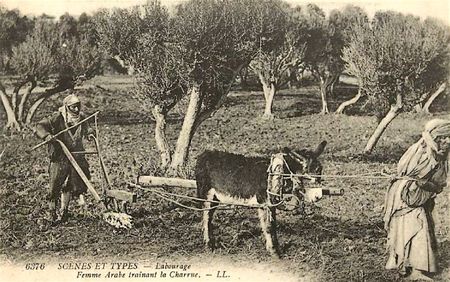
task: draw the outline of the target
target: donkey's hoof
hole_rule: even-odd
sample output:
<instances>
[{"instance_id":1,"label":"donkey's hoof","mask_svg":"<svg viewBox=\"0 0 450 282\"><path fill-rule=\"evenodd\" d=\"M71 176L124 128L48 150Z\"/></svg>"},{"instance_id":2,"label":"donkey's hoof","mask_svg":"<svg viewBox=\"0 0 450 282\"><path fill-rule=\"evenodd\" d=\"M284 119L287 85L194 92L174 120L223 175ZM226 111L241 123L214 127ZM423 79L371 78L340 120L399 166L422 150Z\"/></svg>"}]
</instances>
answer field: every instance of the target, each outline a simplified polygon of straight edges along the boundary
<instances>
[{"instance_id":1,"label":"donkey's hoof","mask_svg":"<svg viewBox=\"0 0 450 282\"><path fill-rule=\"evenodd\" d=\"M213 253L215 249L215 244L211 241L207 241L209 242L205 242L204 248L205 252L208 252Z\"/></svg>"},{"instance_id":2,"label":"donkey's hoof","mask_svg":"<svg viewBox=\"0 0 450 282\"><path fill-rule=\"evenodd\" d=\"M271 254L271 258L276 261L281 260L281 256L277 253L273 254Z\"/></svg>"}]
</instances>

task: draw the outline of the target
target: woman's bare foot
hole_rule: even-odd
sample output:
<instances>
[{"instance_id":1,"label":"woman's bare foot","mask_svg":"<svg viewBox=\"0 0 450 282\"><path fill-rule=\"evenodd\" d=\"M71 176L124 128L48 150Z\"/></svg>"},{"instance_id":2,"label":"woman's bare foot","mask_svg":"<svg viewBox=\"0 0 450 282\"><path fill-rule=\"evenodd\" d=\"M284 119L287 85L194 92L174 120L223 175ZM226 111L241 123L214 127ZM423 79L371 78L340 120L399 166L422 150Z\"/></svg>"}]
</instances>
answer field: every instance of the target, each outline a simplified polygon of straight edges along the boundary
<instances>
[{"instance_id":1,"label":"woman's bare foot","mask_svg":"<svg viewBox=\"0 0 450 282\"><path fill-rule=\"evenodd\" d=\"M411 273L408 277L406 277L407 280L416 281L421 281L419 280L426 281L433 281L433 279L427 276L420 271L418 270L413 269Z\"/></svg>"}]
</instances>

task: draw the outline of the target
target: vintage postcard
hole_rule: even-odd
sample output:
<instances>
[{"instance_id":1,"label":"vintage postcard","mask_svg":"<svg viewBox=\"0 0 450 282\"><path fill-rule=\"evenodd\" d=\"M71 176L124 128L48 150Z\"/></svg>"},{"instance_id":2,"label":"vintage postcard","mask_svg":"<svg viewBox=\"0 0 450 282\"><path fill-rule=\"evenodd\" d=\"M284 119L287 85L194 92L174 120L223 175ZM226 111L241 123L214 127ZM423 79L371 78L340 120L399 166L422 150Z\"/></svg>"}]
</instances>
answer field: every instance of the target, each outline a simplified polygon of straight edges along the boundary
<instances>
[{"instance_id":1,"label":"vintage postcard","mask_svg":"<svg viewBox=\"0 0 450 282\"><path fill-rule=\"evenodd\" d=\"M450 146L449 70L450 54L450 0L363 0L359 1L331 0L0 0L0 281L78 281L217 281L351 281L450 280L450 194L448 169Z\"/></svg>"}]
</instances>

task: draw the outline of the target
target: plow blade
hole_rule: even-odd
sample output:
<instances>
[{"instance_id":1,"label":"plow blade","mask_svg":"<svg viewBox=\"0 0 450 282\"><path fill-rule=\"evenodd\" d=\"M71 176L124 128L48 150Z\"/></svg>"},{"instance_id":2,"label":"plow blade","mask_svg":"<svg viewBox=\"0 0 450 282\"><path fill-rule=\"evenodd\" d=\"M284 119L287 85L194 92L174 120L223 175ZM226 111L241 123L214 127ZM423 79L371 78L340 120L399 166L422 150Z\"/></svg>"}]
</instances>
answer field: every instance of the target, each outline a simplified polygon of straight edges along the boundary
<instances>
[{"instance_id":1,"label":"plow blade","mask_svg":"<svg viewBox=\"0 0 450 282\"><path fill-rule=\"evenodd\" d=\"M109 190L105 190L106 196L111 197L115 199L120 201L124 201L130 203L136 203L137 199L137 195L134 193L123 190L113 189Z\"/></svg>"}]
</instances>

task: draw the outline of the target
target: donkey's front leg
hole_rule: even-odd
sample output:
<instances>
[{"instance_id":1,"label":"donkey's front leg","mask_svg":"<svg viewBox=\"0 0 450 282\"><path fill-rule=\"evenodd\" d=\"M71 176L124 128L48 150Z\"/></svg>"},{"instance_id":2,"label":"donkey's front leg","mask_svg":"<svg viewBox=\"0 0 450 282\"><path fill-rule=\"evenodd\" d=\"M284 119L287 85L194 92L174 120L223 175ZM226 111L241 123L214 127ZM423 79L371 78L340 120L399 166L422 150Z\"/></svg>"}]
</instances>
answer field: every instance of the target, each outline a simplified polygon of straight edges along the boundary
<instances>
[{"instance_id":1,"label":"donkey's front leg","mask_svg":"<svg viewBox=\"0 0 450 282\"><path fill-rule=\"evenodd\" d=\"M212 208L218 204L214 203L208 202L213 200L214 196L214 194L212 193L208 193L206 200L208 200L204 202L203 209L204 207L203 216L202 226L203 232L203 238L205 245L206 248L209 249L208 248L212 250L214 249L214 242L212 229L213 229L212 223L213 215L215 210L216 209Z\"/></svg>"},{"instance_id":2,"label":"donkey's front leg","mask_svg":"<svg viewBox=\"0 0 450 282\"><path fill-rule=\"evenodd\" d=\"M258 208L258 217L259 217L263 235L266 243L266 249L274 258L279 258L278 245L276 234L275 211L271 209L263 208Z\"/></svg>"}]
</instances>

